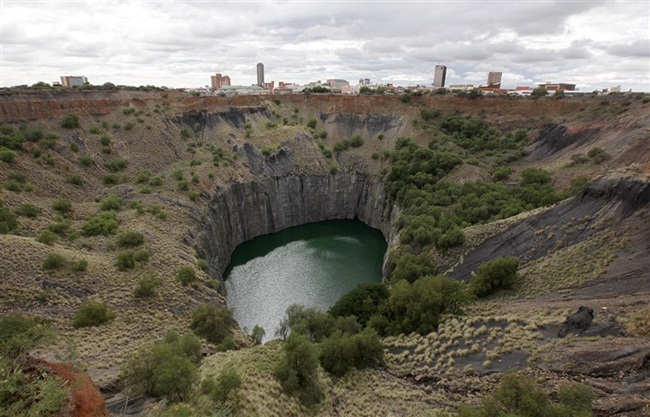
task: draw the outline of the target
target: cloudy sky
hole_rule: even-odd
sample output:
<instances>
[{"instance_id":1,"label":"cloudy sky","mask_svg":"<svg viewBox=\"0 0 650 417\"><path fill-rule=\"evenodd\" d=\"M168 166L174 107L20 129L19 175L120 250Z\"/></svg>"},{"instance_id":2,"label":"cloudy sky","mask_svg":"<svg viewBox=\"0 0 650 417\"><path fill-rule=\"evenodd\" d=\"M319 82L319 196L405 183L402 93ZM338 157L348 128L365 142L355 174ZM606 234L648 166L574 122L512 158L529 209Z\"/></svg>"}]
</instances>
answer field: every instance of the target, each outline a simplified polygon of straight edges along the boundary
<instances>
[{"instance_id":1,"label":"cloudy sky","mask_svg":"<svg viewBox=\"0 0 650 417\"><path fill-rule=\"evenodd\" d=\"M579 89L589 91L620 85L623 90L650 91L650 1L545 1L529 0L507 1L210 1L203 0L184 1L1 1L0 22L2 27L0 87L56 81L60 75L86 75L92 84L163 85L171 87L196 87L209 84L210 75L218 72L231 77L233 85L249 85L256 82L255 65L264 62L267 80L303 83L331 78L343 78L355 85L360 78L369 78L374 82L402 85L431 85L434 65L441 63L448 67L447 84L486 84L488 71L503 71L503 87L533 85L546 81L576 83Z\"/></svg>"}]
</instances>

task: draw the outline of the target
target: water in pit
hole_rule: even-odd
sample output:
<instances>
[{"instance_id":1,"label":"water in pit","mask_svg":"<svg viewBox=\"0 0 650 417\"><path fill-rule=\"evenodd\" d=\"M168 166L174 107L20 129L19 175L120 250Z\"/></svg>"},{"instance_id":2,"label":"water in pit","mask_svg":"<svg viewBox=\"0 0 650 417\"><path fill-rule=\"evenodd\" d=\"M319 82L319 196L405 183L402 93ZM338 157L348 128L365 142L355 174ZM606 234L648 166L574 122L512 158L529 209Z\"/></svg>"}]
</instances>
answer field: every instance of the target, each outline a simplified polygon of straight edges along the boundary
<instances>
[{"instance_id":1,"label":"water in pit","mask_svg":"<svg viewBox=\"0 0 650 417\"><path fill-rule=\"evenodd\" d=\"M350 220L334 220L294 227L277 233L261 236L238 246L232 255L231 262L224 274L228 306L233 310L235 318L241 327L250 330L256 325L262 326L266 332L265 341L273 339L287 307L292 304L300 304L325 311L343 295L362 283L381 283L381 266L387 246L381 232L358 221Z\"/></svg>"}]
</instances>

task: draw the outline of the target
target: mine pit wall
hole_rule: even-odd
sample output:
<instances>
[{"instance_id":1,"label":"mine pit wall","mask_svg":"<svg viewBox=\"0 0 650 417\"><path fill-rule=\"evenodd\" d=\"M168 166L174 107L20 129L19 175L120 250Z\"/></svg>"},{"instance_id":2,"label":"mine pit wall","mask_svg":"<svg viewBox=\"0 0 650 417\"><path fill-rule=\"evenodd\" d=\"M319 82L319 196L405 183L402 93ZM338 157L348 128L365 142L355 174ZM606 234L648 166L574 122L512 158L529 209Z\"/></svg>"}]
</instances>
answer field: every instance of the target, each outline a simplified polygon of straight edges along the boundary
<instances>
[{"instance_id":1,"label":"mine pit wall","mask_svg":"<svg viewBox=\"0 0 650 417\"><path fill-rule=\"evenodd\" d=\"M394 220L398 215L384 185L376 178L356 173L351 174L298 176L292 175L269 178L262 178L250 182L233 184L226 188L219 190L209 204L209 211L202 238L202 249L209 264L209 272L212 277L220 279L230 261L231 254L239 244L259 236L280 231L289 227L335 219L357 219L368 225L381 231L390 248L397 236Z\"/></svg>"}]
</instances>

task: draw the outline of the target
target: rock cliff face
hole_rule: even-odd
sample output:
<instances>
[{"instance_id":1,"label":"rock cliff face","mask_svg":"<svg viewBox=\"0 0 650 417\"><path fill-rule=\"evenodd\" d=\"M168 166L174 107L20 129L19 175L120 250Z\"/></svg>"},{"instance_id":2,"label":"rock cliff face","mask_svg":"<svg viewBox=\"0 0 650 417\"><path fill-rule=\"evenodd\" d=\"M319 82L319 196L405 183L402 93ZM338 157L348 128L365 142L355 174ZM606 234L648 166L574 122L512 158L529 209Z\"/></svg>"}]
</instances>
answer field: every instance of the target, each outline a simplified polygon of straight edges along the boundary
<instances>
[{"instance_id":1,"label":"rock cliff face","mask_svg":"<svg viewBox=\"0 0 650 417\"><path fill-rule=\"evenodd\" d=\"M357 219L372 227L379 229L389 243L395 235L393 228L395 212L384 185L376 178L358 174L320 175L290 175L259 179L250 182L233 184L226 188L218 191L209 205L208 221L205 226L202 245L205 255L209 262L211 276L220 276L228 265L232 251L240 244L257 236L276 232L287 228L304 224L336 219Z\"/></svg>"}]
</instances>

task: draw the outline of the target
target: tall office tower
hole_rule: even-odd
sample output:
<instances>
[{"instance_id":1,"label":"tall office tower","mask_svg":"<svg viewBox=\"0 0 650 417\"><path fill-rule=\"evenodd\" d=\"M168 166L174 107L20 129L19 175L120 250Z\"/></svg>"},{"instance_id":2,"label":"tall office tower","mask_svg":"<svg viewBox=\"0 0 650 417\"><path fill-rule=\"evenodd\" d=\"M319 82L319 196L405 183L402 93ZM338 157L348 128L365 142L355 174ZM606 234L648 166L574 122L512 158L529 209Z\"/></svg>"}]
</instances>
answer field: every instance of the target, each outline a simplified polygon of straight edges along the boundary
<instances>
[{"instance_id":1,"label":"tall office tower","mask_svg":"<svg viewBox=\"0 0 650 417\"><path fill-rule=\"evenodd\" d=\"M488 77L488 81L487 83L488 87L495 88L500 88L502 75L502 72L489 72Z\"/></svg>"},{"instance_id":2,"label":"tall office tower","mask_svg":"<svg viewBox=\"0 0 650 417\"><path fill-rule=\"evenodd\" d=\"M445 86L446 74L447 67L443 65L436 65L435 68L434 72L434 76L433 87L436 88L442 88Z\"/></svg>"},{"instance_id":3,"label":"tall office tower","mask_svg":"<svg viewBox=\"0 0 650 417\"><path fill-rule=\"evenodd\" d=\"M261 62L257 64L257 85L263 87L264 85L264 66Z\"/></svg>"}]
</instances>

